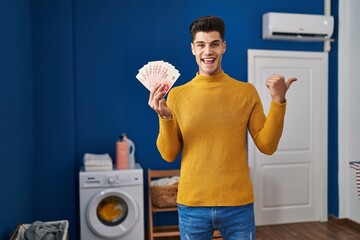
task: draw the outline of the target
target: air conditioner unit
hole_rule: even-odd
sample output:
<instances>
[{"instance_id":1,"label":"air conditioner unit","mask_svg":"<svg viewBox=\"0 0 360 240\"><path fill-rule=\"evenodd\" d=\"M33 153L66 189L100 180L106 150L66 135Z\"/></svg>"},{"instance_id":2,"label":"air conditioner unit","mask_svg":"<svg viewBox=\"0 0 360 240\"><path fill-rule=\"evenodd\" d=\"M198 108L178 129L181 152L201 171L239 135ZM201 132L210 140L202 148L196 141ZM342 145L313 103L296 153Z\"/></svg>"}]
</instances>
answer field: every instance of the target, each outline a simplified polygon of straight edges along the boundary
<instances>
[{"instance_id":1,"label":"air conditioner unit","mask_svg":"<svg viewBox=\"0 0 360 240\"><path fill-rule=\"evenodd\" d=\"M322 15L304 14L280 13L271 12L263 15L263 39L282 40L305 41L324 41L331 38L333 32L334 24L334 18L331 16Z\"/></svg>"}]
</instances>

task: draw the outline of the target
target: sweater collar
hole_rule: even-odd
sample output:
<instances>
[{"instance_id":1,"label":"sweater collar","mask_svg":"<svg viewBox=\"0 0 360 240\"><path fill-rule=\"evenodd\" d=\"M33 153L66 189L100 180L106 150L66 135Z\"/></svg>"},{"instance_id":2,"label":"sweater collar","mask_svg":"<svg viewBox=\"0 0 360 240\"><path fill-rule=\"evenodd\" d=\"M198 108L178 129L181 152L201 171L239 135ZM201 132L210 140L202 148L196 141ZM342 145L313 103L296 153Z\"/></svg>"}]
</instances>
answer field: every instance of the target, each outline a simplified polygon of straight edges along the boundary
<instances>
[{"instance_id":1,"label":"sweater collar","mask_svg":"<svg viewBox=\"0 0 360 240\"><path fill-rule=\"evenodd\" d=\"M221 71L221 72L215 75L210 76L206 76L200 75L197 71L195 78L193 79L194 83L205 84L218 83L225 80L227 75L227 74L224 73L224 71Z\"/></svg>"}]
</instances>

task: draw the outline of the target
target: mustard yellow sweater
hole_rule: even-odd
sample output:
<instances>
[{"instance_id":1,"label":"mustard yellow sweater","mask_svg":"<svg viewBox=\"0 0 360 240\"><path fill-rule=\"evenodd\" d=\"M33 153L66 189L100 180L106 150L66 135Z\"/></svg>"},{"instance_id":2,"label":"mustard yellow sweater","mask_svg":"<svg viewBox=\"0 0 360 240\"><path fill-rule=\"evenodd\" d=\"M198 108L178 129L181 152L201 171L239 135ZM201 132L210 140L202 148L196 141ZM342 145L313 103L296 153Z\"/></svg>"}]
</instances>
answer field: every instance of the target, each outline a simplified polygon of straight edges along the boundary
<instances>
[{"instance_id":1,"label":"mustard yellow sweater","mask_svg":"<svg viewBox=\"0 0 360 240\"><path fill-rule=\"evenodd\" d=\"M275 152L282 133L286 104L271 103L270 109L267 118L264 113L261 101L255 88L252 84L238 81L222 72L215 76L202 76L198 74L189 82L181 86L175 87L169 92L167 103L172 112L173 117L171 120L159 118L160 126L157 141L157 147L164 160L170 162L174 161L181 151L181 172L177 202L189 206L238 206L254 202L253 192L247 160L247 129L248 129L258 149L265 154L271 154Z\"/></svg>"}]
</instances>

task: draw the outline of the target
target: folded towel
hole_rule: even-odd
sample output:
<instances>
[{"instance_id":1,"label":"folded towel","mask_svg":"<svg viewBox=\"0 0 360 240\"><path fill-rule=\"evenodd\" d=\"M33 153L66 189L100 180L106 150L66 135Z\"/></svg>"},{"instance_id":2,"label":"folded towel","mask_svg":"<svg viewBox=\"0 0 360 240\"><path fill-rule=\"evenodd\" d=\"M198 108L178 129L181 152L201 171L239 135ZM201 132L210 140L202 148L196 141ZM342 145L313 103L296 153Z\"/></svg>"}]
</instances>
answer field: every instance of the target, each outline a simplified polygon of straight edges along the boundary
<instances>
[{"instance_id":1,"label":"folded towel","mask_svg":"<svg viewBox=\"0 0 360 240\"><path fill-rule=\"evenodd\" d=\"M85 171L91 171L108 170L112 170L113 168L113 163L111 158L109 154L108 153L104 154L93 154L88 153L84 154L83 160Z\"/></svg>"},{"instance_id":2,"label":"folded towel","mask_svg":"<svg viewBox=\"0 0 360 240\"><path fill-rule=\"evenodd\" d=\"M84 170L87 171L106 171L113 170L113 165L107 165L105 166L84 166Z\"/></svg>"},{"instance_id":3,"label":"folded towel","mask_svg":"<svg viewBox=\"0 0 360 240\"><path fill-rule=\"evenodd\" d=\"M83 158L84 164L86 166L103 166L112 165L112 160L109 154L108 153L104 154L94 154L86 153Z\"/></svg>"},{"instance_id":4,"label":"folded towel","mask_svg":"<svg viewBox=\"0 0 360 240\"><path fill-rule=\"evenodd\" d=\"M179 176L174 176L170 178L161 178L156 180L152 180L150 184L152 186L164 186L173 185L178 183L180 178Z\"/></svg>"}]
</instances>

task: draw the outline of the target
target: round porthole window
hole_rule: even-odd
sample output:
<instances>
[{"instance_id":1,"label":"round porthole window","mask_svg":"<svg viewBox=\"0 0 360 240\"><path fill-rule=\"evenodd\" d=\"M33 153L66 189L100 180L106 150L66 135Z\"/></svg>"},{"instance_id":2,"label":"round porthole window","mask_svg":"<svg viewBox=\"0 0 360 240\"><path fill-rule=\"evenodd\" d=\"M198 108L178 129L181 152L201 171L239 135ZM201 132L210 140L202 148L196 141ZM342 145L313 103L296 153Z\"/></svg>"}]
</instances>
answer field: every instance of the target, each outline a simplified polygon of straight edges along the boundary
<instances>
[{"instance_id":1,"label":"round porthole window","mask_svg":"<svg viewBox=\"0 0 360 240\"><path fill-rule=\"evenodd\" d=\"M126 219L128 212L128 206L124 200L121 197L117 196L108 196L100 201L98 205L96 210L99 221L105 225L110 226L115 226L120 224Z\"/></svg>"}]
</instances>

